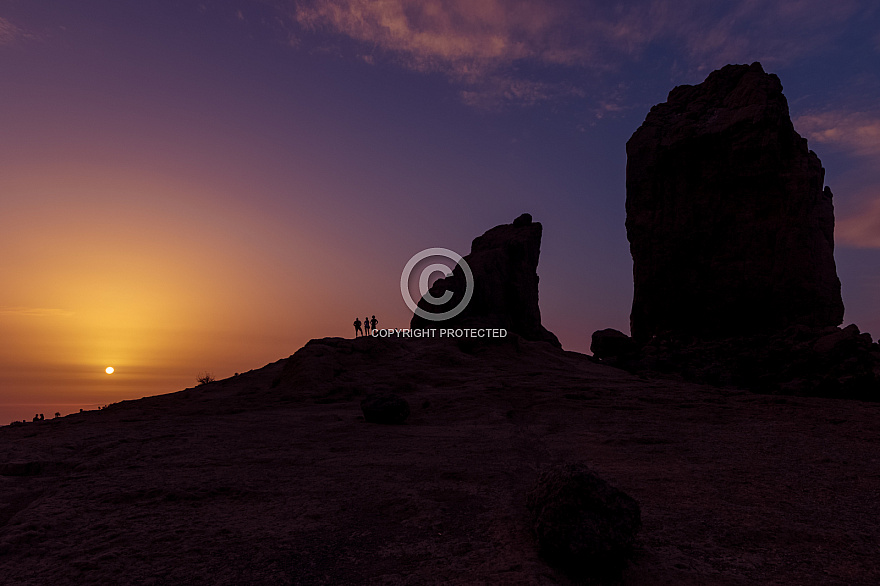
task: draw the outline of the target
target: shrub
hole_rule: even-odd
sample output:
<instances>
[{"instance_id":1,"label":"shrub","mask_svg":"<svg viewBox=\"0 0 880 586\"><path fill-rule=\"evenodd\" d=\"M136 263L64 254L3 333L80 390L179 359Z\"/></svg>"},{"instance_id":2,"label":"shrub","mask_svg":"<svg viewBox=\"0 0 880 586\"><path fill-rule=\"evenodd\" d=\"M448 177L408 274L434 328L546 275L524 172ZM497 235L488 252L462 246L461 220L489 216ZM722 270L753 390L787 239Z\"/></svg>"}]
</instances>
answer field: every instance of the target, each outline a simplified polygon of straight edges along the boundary
<instances>
[{"instance_id":1,"label":"shrub","mask_svg":"<svg viewBox=\"0 0 880 586\"><path fill-rule=\"evenodd\" d=\"M205 373L200 373L197 378L197 382L201 385L213 382L217 379L210 373Z\"/></svg>"}]
</instances>

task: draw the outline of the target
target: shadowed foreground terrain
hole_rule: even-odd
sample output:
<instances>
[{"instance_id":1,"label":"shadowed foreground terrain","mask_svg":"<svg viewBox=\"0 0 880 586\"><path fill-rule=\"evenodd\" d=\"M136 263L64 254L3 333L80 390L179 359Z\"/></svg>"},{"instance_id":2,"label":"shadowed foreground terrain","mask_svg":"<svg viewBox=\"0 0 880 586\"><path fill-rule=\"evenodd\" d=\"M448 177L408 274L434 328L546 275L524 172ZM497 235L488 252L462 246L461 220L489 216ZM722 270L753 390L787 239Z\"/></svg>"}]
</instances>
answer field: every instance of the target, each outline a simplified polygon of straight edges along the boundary
<instances>
[{"instance_id":1,"label":"shadowed foreground terrain","mask_svg":"<svg viewBox=\"0 0 880 586\"><path fill-rule=\"evenodd\" d=\"M442 584L568 584L572 582L540 560L530 530L525 498L544 465L581 460L640 502L643 522L636 558L622 578L625 584L880 584L880 437L878 404L834 399L777 397L675 382L645 380L544 343L514 339L492 345L424 339L315 339L290 358L240 376L172 394L116 404L104 410L0 429L0 580L18 584ZM390 390L408 399L413 413L403 426L364 423L358 402L367 391Z\"/></svg>"}]
</instances>

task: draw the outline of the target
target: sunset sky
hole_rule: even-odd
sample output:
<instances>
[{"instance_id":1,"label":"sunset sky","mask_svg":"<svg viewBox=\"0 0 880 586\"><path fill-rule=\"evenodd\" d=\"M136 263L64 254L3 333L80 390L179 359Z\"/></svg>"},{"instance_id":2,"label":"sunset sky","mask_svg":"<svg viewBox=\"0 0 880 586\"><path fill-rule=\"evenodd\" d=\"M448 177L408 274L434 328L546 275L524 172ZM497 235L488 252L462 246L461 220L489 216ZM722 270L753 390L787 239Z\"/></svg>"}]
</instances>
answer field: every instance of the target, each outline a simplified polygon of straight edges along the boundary
<instances>
[{"instance_id":1,"label":"sunset sky","mask_svg":"<svg viewBox=\"0 0 880 586\"><path fill-rule=\"evenodd\" d=\"M399 292L400 272L410 256L428 247L445 247L466 255L474 237L527 211L544 224L539 295L544 323L568 349L587 352L592 331L610 326L628 332L633 269L624 227L626 140L675 85L701 82L709 72L728 63L758 62L781 78L796 128L822 159L837 208L836 255L848 322L880 336L880 5L872 1L677 1L327 0L0 0L0 425L44 411L47 416L192 386L203 371L222 378L289 356L311 338L353 335L353 317L375 314L385 327L406 327L411 316Z\"/></svg>"}]
</instances>

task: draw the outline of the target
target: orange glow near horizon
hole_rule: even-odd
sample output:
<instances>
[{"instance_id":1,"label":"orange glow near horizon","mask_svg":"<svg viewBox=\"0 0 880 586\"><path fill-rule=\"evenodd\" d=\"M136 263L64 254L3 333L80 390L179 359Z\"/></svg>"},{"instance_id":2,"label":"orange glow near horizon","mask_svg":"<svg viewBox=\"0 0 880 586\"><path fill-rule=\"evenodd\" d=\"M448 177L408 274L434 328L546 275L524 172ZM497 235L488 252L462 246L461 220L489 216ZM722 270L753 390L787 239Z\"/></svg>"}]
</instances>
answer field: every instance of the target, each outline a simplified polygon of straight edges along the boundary
<instances>
[{"instance_id":1,"label":"orange glow near horizon","mask_svg":"<svg viewBox=\"0 0 880 586\"><path fill-rule=\"evenodd\" d=\"M95 171L96 181L79 174L45 171L38 177L3 178L0 187L9 197L5 216L10 229L0 234L0 248L11 253L0 258L0 273L15 277L5 281L0 300L0 406L11 403L93 401L100 404L193 386L197 372L208 369L219 378L257 367L291 354L311 337L320 337L326 328L321 317L331 314L338 297L318 289L339 287L342 278L321 261L335 258L337 250L323 250L321 259L311 258L307 232L280 229L277 218L260 214L223 193L197 192L173 181L121 176L105 169ZM298 274L314 275L312 287L304 286ZM104 374L109 363L117 370L111 378ZM253 235L267 235L255 244Z\"/></svg>"}]
</instances>

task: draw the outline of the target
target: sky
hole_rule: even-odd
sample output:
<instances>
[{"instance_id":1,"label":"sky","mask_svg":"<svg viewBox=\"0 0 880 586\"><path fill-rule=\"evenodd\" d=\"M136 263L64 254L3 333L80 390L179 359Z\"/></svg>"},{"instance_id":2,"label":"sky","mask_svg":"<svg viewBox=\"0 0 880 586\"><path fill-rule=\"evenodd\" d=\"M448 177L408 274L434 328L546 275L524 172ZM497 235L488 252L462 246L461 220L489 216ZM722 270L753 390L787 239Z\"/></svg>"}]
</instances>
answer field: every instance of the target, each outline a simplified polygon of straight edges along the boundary
<instances>
[{"instance_id":1,"label":"sky","mask_svg":"<svg viewBox=\"0 0 880 586\"><path fill-rule=\"evenodd\" d=\"M675 85L698 83L723 64L759 62L781 78L795 126L821 158L835 199L837 262L848 322L880 336L880 160L880 6L868 0L701 1L495 0L0 0L0 424L42 412L48 416L193 386L202 372L222 378L287 357L312 338L352 335L354 316L376 315L382 327L407 327L411 315L398 289L401 271L411 256L426 248L444 247L466 255L474 237L527 211L544 226L539 276L542 320L568 350L588 352L591 332L610 326L628 333L633 269L625 233L625 142Z\"/></svg>"}]
</instances>

